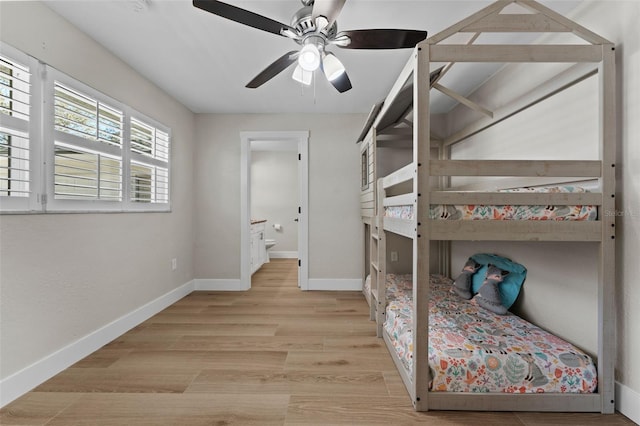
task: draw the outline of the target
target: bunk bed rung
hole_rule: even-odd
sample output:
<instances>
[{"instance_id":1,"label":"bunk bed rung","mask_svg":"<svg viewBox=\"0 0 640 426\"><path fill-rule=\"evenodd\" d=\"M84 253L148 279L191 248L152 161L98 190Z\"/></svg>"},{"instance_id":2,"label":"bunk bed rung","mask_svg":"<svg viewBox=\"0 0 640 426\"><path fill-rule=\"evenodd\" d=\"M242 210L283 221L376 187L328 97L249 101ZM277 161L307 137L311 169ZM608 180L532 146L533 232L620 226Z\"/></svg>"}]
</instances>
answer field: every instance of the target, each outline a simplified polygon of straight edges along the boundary
<instances>
[{"instance_id":1,"label":"bunk bed rung","mask_svg":"<svg viewBox=\"0 0 640 426\"><path fill-rule=\"evenodd\" d=\"M588 161L558 160L430 160L430 176L523 176L542 177L546 176L553 177L578 177L599 178L602 174L602 162L595 160Z\"/></svg>"},{"instance_id":2,"label":"bunk bed rung","mask_svg":"<svg viewBox=\"0 0 640 426\"><path fill-rule=\"evenodd\" d=\"M597 242L602 240L602 221L549 221L529 220L525 221L505 220L500 221L488 220L467 221L461 220L433 220L428 223L432 240L471 241L570 241Z\"/></svg>"},{"instance_id":3,"label":"bunk bed rung","mask_svg":"<svg viewBox=\"0 0 640 426\"><path fill-rule=\"evenodd\" d=\"M430 204L459 205L563 205L602 205L602 194L598 193L531 193L509 192L491 192L447 191L435 191L430 193Z\"/></svg>"},{"instance_id":4,"label":"bunk bed rung","mask_svg":"<svg viewBox=\"0 0 640 426\"><path fill-rule=\"evenodd\" d=\"M390 187L413 179L415 175L415 167L413 163L410 164L383 178L382 179L382 185L385 190Z\"/></svg>"},{"instance_id":5,"label":"bunk bed rung","mask_svg":"<svg viewBox=\"0 0 640 426\"><path fill-rule=\"evenodd\" d=\"M372 233L371 236L371 238L377 241L379 241L379 235L376 233Z\"/></svg>"},{"instance_id":6,"label":"bunk bed rung","mask_svg":"<svg viewBox=\"0 0 640 426\"><path fill-rule=\"evenodd\" d=\"M371 262L371 266L376 270L374 271L378 271L380 270L378 264L375 262Z\"/></svg>"}]
</instances>

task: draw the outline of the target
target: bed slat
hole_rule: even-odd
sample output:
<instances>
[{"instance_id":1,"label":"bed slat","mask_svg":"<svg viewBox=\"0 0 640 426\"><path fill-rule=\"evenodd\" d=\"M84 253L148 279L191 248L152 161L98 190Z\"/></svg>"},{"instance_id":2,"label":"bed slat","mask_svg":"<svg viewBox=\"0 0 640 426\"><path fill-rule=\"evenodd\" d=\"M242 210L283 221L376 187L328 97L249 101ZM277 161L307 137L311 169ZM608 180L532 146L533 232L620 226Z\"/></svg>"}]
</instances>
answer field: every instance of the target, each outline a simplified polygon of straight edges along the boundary
<instances>
[{"instance_id":1,"label":"bed slat","mask_svg":"<svg viewBox=\"0 0 640 426\"><path fill-rule=\"evenodd\" d=\"M577 62L600 62L602 58L602 46L591 45L475 45L432 45L430 61L435 62L502 62L507 63L528 62L558 62L562 63Z\"/></svg>"},{"instance_id":2,"label":"bed slat","mask_svg":"<svg viewBox=\"0 0 640 426\"><path fill-rule=\"evenodd\" d=\"M600 412L600 394L561 394L557 393L539 394L508 394L498 393L476 394L445 392L429 392L429 410L436 410L509 411L540 411L563 412Z\"/></svg>"},{"instance_id":3,"label":"bed slat","mask_svg":"<svg viewBox=\"0 0 640 426\"><path fill-rule=\"evenodd\" d=\"M432 220L428 222L431 229L431 239L436 240L469 241L570 241L596 242L601 241L602 222L598 221L538 221L534 220L524 221L505 221L481 220L475 221L453 220Z\"/></svg>"},{"instance_id":4,"label":"bed slat","mask_svg":"<svg viewBox=\"0 0 640 426\"><path fill-rule=\"evenodd\" d=\"M593 205L597 206L602 204L602 194L598 193L562 193L494 192L468 192L446 191L435 191L431 193L431 200L432 205L438 204L451 205L531 205Z\"/></svg>"},{"instance_id":5,"label":"bed slat","mask_svg":"<svg viewBox=\"0 0 640 426\"><path fill-rule=\"evenodd\" d=\"M543 160L430 160L430 176L541 176L564 177L586 177L593 178L600 177L602 173L601 161Z\"/></svg>"}]
</instances>

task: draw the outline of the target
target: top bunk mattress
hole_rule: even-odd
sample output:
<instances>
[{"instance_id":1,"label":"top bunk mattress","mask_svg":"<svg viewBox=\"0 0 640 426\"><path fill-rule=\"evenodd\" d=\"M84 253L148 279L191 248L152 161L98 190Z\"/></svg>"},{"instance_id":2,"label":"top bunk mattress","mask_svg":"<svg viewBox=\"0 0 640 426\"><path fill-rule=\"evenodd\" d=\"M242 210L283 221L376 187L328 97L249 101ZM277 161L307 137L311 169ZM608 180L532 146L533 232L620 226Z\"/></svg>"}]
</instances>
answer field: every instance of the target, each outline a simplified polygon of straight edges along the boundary
<instances>
[{"instance_id":1,"label":"top bunk mattress","mask_svg":"<svg viewBox=\"0 0 640 426\"><path fill-rule=\"evenodd\" d=\"M468 301L451 292L452 281L448 278L435 275L430 278L429 333L429 363L432 380L429 387L433 391L462 392L547 393L593 393L597 387L596 367L589 356L571 344L513 314L498 315L477 305L474 300ZM384 327L398 357L411 377L413 365L413 314L411 275L391 275L387 277L387 294L388 302Z\"/></svg>"},{"instance_id":2,"label":"top bunk mattress","mask_svg":"<svg viewBox=\"0 0 640 426\"><path fill-rule=\"evenodd\" d=\"M429 214L431 220L542 220L565 221L590 221L597 220L597 207L588 205L581 206L527 205L431 205ZM410 220L415 218L413 206L409 205L385 207L384 217ZM555 187L531 188L522 188L507 190L502 192L540 192L544 193L559 192L586 192L583 188L576 186L553 186Z\"/></svg>"}]
</instances>

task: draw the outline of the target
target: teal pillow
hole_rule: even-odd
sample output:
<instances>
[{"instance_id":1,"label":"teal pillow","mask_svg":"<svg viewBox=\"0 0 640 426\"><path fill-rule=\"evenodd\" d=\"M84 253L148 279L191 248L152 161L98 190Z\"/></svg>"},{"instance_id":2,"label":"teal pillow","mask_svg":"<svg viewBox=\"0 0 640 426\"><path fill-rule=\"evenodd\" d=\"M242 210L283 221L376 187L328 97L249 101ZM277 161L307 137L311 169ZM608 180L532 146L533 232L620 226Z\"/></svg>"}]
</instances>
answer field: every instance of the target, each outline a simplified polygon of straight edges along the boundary
<instances>
[{"instance_id":1,"label":"teal pillow","mask_svg":"<svg viewBox=\"0 0 640 426\"><path fill-rule=\"evenodd\" d=\"M526 268L522 265L500 256L492 254L476 254L470 257L479 264L483 265L472 277L472 290L475 295L478 292L483 283L487 273L488 267L487 265L492 264L505 271L509 271L509 274L505 276L503 282L499 284L499 290L503 306L508 309L512 306L518 296L523 283L526 277Z\"/></svg>"}]
</instances>

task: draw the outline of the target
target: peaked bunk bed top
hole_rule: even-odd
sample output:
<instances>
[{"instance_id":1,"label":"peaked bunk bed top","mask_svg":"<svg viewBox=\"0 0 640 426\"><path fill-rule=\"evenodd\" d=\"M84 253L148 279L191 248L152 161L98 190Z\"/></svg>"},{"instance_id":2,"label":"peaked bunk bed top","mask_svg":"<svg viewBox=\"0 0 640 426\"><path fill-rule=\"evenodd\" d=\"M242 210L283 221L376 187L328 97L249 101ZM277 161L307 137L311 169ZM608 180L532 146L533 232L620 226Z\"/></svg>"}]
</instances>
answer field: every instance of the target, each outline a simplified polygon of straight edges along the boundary
<instances>
[{"instance_id":1,"label":"peaked bunk bed top","mask_svg":"<svg viewBox=\"0 0 640 426\"><path fill-rule=\"evenodd\" d=\"M375 119L367 122L363 134L373 128L376 134L396 135L401 147L408 139L413 149L413 162L378 180L378 222L383 229L414 239L413 272L413 353L414 367L410 378L394 358L416 409L592 411L614 412L614 387L615 313L614 309L615 247L615 216L601 213L615 210L615 47L611 42L533 0L500 0L418 44L383 103ZM429 306L429 289L431 240L574 241L599 243L597 391L592 394L532 394L524 395L433 392L428 385L431 381L428 361L429 310L415 308ZM596 161L550 160L450 160L450 147L509 118L595 74L599 79L599 129L600 159ZM440 81L457 63L565 63L569 65L552 78L493 111L444 86ZM428 215L433 204L547 204L551 205L592 204L601 211L597 220L588 222L548 221L481 221L437 220ZM589 178L599 181L598 192L586 194L546 193L510 193L452 190L443 183L453 176L497 176L531 178ZM438 91L479 114L480 118L465 124L443 137L433 135L430 120L430 91ZM528 44L482 44L484 33L531 33L538 37L543 34L569 33L577 37L581 44L541 44L537 39ZM410 219L386 218L384 211L388 205L411 205L415 211ZM413 180L413 192L386 198L385 189ZM426 147L439 148L439 157L435 159ZM384 300L384 286L378 286L378 300ZM438 259L440 267L449 263ZM382 277L386 268L381 263Z\"/></svg>"}]
</instances>

